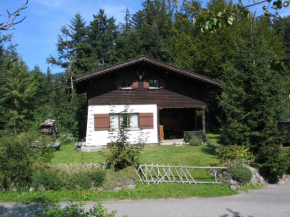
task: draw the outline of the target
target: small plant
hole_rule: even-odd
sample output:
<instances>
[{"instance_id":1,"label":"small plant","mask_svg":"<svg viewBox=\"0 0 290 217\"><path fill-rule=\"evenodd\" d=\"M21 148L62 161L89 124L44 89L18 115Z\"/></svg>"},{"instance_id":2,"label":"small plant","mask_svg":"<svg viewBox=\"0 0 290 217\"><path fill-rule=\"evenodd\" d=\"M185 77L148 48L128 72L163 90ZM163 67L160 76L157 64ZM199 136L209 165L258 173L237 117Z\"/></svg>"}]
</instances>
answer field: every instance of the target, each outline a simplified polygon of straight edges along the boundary
<instances>
[{"instance_id":1,"label":"small plant","mask_svg":"<svg viewBox=\"0 0 290 217\"><path fill-rule=\"evenodd\" d=\"M229 162L238 160L239 161L246 162L251 159L253 158L252 154L250 153L248 148L244 148L243 146L234 145L230 145L228 146L223 146L216 149L216 151L218 158L222 160L222 162Z\"/></svg>"},{"instance_id":2,"label":"small plant","mask_svg":"<svg viewBox=\"0 0 290 217\"><path fill-rule=\"evenodd\" d=\"M202 143L202 141L199 137L195 136L194 136L190 139L189 144L189 145L194 146L200 146Z\"/></svg>"},{"instance_id":3,"label":"small plant","mask_svg":"<svg viewBox=\"0 0 290 217\"><path fill-rule=\"evenodd\" d=\"M252 174L249 168L244 165L245 164L239 163L234 163L229 166L227 171L232 175L232 179L236 180L237 181L243 185L244 185L250 182L251 178L252 178Z\"/></svg>"},{"instance_id":4,"label":"small plant","mask_svg":"<svg viewBox=\"0 0 290 217\"><path fill-rule=\"evenodd\" d=\"M185 143L189 143L190 140L194 137L193 133L189 132L185 132L184 135L184 141Z\"/></svg>"},{"instance_id":5,"label":"small plant","mask_svg":"<svg viewBox=\"0 0 290 217\"><path fill-rule=\"evenodd\" d=\"M107 167L112 169L116 171L138 164L140 155L144 147L143 143L144 143L143 139L143 135L140 135L139 140L137 143L132 145L127 143L128 137L128 131L127 127L131 116L129 109L129 105L126 105L124 109L121 113L121 120L120 127L116 135L114 135L113 131L110 135L111 140L112 140L111 144L110 153L107 157L106 155L106 161Z\"/></svg>"}]
</instances>

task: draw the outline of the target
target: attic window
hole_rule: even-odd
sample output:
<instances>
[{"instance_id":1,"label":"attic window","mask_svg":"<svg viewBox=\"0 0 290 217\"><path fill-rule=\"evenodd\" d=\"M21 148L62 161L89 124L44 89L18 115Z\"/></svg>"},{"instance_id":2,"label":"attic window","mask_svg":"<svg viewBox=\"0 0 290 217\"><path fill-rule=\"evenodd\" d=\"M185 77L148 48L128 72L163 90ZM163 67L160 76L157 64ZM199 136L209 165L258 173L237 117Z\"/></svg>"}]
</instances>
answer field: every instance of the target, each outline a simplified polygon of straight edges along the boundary
<instances>
[{"instance_id":1,"label":"attic window","mask_svg":"<svg viewBox=\"0 0 290 217\"><path fill-rule=\"evenodd\" d=\"M132 89L132 82L133 84L132 80L122 80L122 84L121 88L124 89Z\"/></svg>"},{"instance_id":2,"label":"attic window","mask_svg":"<svg viewBox=\"0 0 290 217\"><path fill-rule=\"evenodd\" d=\"M149 79L149 89L159 89L160 88L159 81L160 80L154 79Z\"/></svg>"}]
</instances>

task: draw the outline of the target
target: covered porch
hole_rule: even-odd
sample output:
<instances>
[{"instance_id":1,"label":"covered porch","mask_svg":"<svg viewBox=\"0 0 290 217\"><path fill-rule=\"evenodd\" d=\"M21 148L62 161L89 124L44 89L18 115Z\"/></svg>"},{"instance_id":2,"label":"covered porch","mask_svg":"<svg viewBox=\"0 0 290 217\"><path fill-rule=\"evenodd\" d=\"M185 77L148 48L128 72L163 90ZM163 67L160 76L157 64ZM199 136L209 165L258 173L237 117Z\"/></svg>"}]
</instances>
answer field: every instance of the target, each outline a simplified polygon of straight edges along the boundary
<instances>
[{"instance_id":1,"label":"covered porch","mask_svg":"<svg viewBox=\"0 0 290 217\"><path fill-rule=\"evenodd\" d=\"M187 132L196 133L194 132L201 131L206 132L205 119L205 108L159 108L159 141L162 142L166 141L167 142L171 140L179 140L181 141L184 137L184 133Z\"/></svg>"}]
</instances>

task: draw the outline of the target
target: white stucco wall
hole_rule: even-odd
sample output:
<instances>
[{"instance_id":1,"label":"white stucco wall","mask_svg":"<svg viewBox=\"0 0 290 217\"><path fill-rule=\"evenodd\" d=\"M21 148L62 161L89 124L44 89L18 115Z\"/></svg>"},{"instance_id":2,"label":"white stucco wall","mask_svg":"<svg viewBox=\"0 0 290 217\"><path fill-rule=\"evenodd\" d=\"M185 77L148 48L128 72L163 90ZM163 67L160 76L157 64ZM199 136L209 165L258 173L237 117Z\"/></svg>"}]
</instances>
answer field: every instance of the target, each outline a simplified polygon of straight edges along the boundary
<instances>
[{"instance_id":1,"label":"white stucco wall","mask_svg":"<svg viewBox=\"0 0 290 217\"><path fill-rule=\"evenodd\" d=\"M107 145L111 140L110 135L108 130L96 131L94 129L94 114L100 114L119 113L125 110L125 105L115 105L113 106L106 105L102 106L89 106L88 109L87 130L86 133L86 146L100 146ZM130 105L129 107L130 113L153 113L153 129L142 129L144 130L138 129L129 131L128 134L129 137L128 142L131 142L133 144L141 138L146 138L145 143L158 143L157 109L157 105ZM117 130L115 130L113 135L117 135Z\"/></svg>"}]
</instances>

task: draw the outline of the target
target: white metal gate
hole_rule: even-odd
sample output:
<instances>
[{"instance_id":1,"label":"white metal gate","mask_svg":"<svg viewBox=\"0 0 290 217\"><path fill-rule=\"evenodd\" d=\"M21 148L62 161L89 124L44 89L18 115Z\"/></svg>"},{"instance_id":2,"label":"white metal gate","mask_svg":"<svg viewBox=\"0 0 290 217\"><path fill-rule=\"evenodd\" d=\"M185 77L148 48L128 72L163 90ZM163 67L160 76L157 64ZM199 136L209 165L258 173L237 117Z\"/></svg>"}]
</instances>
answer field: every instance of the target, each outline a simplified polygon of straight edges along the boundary
<instances>
[{"instance_id":1,"label":"white metal gate","mask_svg":"<svg viewBox=\"0 0 290 217\"><path fill-rule=\"evenodd\" d=\"M156 184L163 183L183 183L194 184L201 183L214 184L218 184L221 182L218 182L217 177L217 170L227 169L227 167L210 167L188 166L179 166L161 165L155 164L157 165L150 164L152 165L143 164L145 165L139 165L137 169L137 172L142 183L148 183L148 184L152 183ZM194 178L194 174L193 170L195 170L198 169L209 170L214 180L206 181L201 181Z\"/></svg>"}]
</instances>

